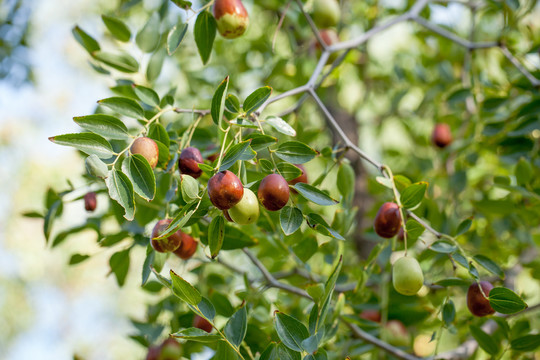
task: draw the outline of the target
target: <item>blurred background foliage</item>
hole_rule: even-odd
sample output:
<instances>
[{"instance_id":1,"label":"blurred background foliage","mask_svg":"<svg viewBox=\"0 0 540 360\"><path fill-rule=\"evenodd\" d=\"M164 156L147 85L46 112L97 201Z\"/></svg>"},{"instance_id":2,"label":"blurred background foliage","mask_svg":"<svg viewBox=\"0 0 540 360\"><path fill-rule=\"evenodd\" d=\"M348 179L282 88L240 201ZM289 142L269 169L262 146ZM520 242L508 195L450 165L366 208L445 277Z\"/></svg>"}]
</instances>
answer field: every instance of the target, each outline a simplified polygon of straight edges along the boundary
<instances>
[{"instance_id":1,"label":"blurred background foliage","mask_svg":"<svg viewBox=\"0 0 540 360\"><path fill-rule=\"evenodd\" d=\"M3 81L0 96L0 155L10 156L6 169L1 170L2 200L1 244L0 313L6 321L0 324L0 348L5 348L8 360L35 357L25 341L37 337L36 353L51 352L51 359L69 359L74 352L86 359L143 358L146 349L126 338L126 334L146 346L183 327L191 326L193 314L152 280L140 292L140 272L145 256L145 247L137 245L130 254L129 271L120 291L110 273L109 257L130 242L145 245L148 223L159 211L148 206L129 231L140 235L110 240L107 247L95 242L120 230L117 222L99 217L114 214L116 204L100 193L96 214L85 214L79 197L65 204L62 215L57 218L47 247L58 246L54 251L46 250L40 220L20 218L20 212L48 208L41 203L48 184L59 192L70 188L67 177L77 189L87 182L77 176L84 171L81 158L44 140L48 136L77 130L69 117L103 111L94 102L114 94L133 98L132 82L152 87L162 96L170 94L179 108L208 109L217 84L227 75L231 76L229 91L243 98L261 85L270 85L277 94L307 82L320 56L309 26L294 2L288 9L281 30L276 26L287 2L277 0L245 1L252 22L246 34L234 42L217 36L209 63L203 67L191 31L194 18L168 0L73 3L54 14L66 4L59 0L33 6L27 1L6 1L0 5L0 77ZM540 200L539 164L540 94L497 48L470 51L409 21L395 26L348 54L345 61L324 82L317 92L360 148L412 181L429 181L428 196L415 212L443 233L455 234L463 219L472 218L471 230L457 239L471 255L486 254L507 270L507 283L531 305L540 302L540 263L538 259ZM403 321L411 335L407 345L421 348L442 325L438 310L449 294L457 308L456 320L439 337L439 351L450 350L465 341L469 325L484 322L469 315L464 302L465 288L424 292L417 298L403 297L387 286L391 245L374 235L371 222L382 201L391 201L391 193L375 180L376 171L352 156L350 160L356 171L356 193L344 215L354 215L354 227L335 214L335 209L319 210L346 237L348 250L339 284L358 282L356 290L345 294L349 315L378 335L378 327L357 318L362 309L379 309L387 301L388 318ZM535 77L540 79L540 10L534 1L481 1L472 7L454 2L432 4L420 15L471 41L497 41L507 46ZM251 305L247 340L254 352L263 350L270 338L276 339L271 323L272 309L279 308L303 321L307 319L304 300L275 291L246 293L243 279L216 263L209 264L202 254L187 262L169 258L166 265L182 274L213 301L223 321L246 297ZM259 239L256 252L272 272L298 267L327 277L340 246L336 241L310 230L277 240L251 227L252 234ZM413 1L383 0L379 1L342 1L342 19L337 29L341 40L351 39L411 7ZM315 103L308 100L298 111L283 118L297 130L297 138L319 150L336 143ZM140 71L127 75L94 60L71 38L70 29L76 23L98 41L103 51L130 53L140 64ZM152 15L160 17L160 37L155 50L145 54L132 42L117 42L101 21L100 14L120 17L131 28L132 39ZM427 232L412 247L431 283L452 274L452 265L447 256L425 249L435 239ZM373 348L349 337L341 327L336 342L327 348L331 359L373 353ZM165 54L166 33L181 19L190 21L190 29L175 55ZM435 149L429 140L435 122L450 124L455 141L445 150ZM306 165L311 182L327 171L335 159L321 156ZM219 255L257 279L260 274L242 255L232 252ZM521 317L511 323L516 336L540 327L537 317ZM185 129L192 120L191 114L166 114L171 132ZM200 130L193 141L206 150L217 141L216 134ZM300 96L271 104L266 113L278 113L294 105ZM335 170L320 185L338 199ZM74 253L94 255L86 261L67 267ZM300 288L314 281L298 275L286 279ZM184 344L185 354L205 351L199 343ZM365 260L374 249L379 254L374 265ZM210 127L211 119L204 119L201 128ZM28 134L22 142L14 140L21 133ZM458 268L457 275L468 277L464 269ZM149 75L148 67L160 68Z\"/></svg>"}]
</instances>

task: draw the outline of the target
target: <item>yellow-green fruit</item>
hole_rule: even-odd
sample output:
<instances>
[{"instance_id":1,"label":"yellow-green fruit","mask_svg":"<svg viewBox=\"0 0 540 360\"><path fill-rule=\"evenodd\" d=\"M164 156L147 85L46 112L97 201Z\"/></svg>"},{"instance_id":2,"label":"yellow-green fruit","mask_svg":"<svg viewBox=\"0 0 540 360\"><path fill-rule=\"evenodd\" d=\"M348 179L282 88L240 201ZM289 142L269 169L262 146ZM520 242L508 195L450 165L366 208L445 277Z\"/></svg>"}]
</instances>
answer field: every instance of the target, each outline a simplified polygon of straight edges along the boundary
<instances>
[{"instance_id":1,"label":"yellow-green fruit","mask_svg":"<svg viewBox=\"0 0 540 360\"><path fill-rule=\"evenodd\" d=\"M406 256L399 259L394 263L392 271L393 279L393 285L396 291L401 294L411 296L417 294L417 293L423 285L423 281L424 279L422 270L417 260Z\"/></svg>"},{"instance_id":2,"label":"yellow-green fruit","mask_svg":"<svg viewBox=\"0 0 540 360\"><path fill-rule=\"evenodd\" d=\"M315 0L313 6L312 16L314 21L319 28L326 28L335 26L338 24L341 14L340 6L337 0Z\"/></svg>"},{"instance_id":3,"label":"yellow-green fruit","mask_svg":"<svg viewBox=\"0 0 540 360\"><path fill-rule=\"evenodd\" d=\"M245 225L250 224L256 222L259 216L259 205L257 197L250 189L244 188L243 196L239 203L228 209L228 213L230 217L235 223Z\"/></svg>"}]
</instances>

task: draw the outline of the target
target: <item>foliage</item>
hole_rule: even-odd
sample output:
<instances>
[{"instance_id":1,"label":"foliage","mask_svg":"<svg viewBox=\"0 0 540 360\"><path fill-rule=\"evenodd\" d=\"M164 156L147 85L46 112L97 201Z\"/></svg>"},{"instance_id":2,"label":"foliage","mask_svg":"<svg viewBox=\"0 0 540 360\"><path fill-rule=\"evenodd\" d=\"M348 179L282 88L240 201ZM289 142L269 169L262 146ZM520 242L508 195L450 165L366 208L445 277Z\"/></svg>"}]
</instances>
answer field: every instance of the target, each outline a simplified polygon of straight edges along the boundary
<instances>
[{"instance_id":1,"label":"foliage","mask_svg":"<svg viewBox=\"0 0 540 360\"><path fill-rule=\"evenodd\" d=\"M73 118L85 132L50 137L52 142L76 148L87 161L86 187L46 193L44 232L52 247L60 245L70 235L87 228L97 231L99 246L119 249L110 259L111 270L121 287L129 271L142 271L142 290L157 294L144 319L133 320L136 330L132 337L146 348L170 334L182 340L184 358L208 346L216 351L215 359L294 359L334 359L378 353L378 348L405 359L412 350L412 341L397 345L382 331L389 320L399 320L411 331L432 333L432 340L450 336L462 343L471 334L484 351L494 356L508 350L517 355L538 348L538 336L529 331L538 323L520 316L532 294L510 289L516 266L538 278L540 261L527 255L537 251L540 208L539 156L540 116L539 72L530 73L513 54L536 52L540 39L521 25L535 3L489 2L463 8L477 19L469 34L456 34L429 21L434 6L420 0L401 11L373 2L341 1L340 37L351 41L322 46L320 57L314 45L320 34L309 16L310 3L267 0L250 4L251 27L243 37L232 41L219 38L209 3L197 9L188 1L163 2L151 11L132 1L121 4L116 15L104 14L102 37L75 26L72 34L88 53L95 71L114 80L113 96L98 101L95 113ZM227 222L209 200L205 184L214 173L228 169L238 175L244 186L255 191L264 176L277 172L290 181L302 174L296 164L306 164L309 183L293 184L288 205L276 212L263 210L256 224L242 226ZM198 254L183 268L174 255L155 252L148 241L153 225L161 218L173 219L162 239L179 230L199 240ZM495 310L515 317L496 317L497 330L490 336L482 326L487 320L473 318L464 305L466 286L483 278L498 284L487 297ZM405 297L390 287L391 264L402 250L419 260L426 281L418 296ZM93 190L105 204L80 227L59 231L53 225L62 214L62 203ZM363 219L374 216L381 202L396 201L405 222L404 242L379 238ZM199 148L205 158L198 180L178 174L178 154L188 146ZM398 51L382 57L371 38L398 23L406 32ZM151 137L159 147L159 164L153 171L143 156L130 154L130 145L139 136ZM441 151L429 143L429 131L437 121L450 124L456 141ZM331 113L340 107L357 118L363 134L359 145ZM142 247L146 256L143 269L129 269L131 257ZM194 313L213 324L212 334L191 326ZM362 319L362 310L379 310L382 323ZM360 236L372 250L364 259L353 240ZM355 153L371 168L353 167L347 156ZM89 254L74 254L70 266L86 260ZM272 45L270 28L276 31L276 47ZM361 182L370 195L358 195ZM143 25L136 22L142 13L146 19Z\"/></svg>"}]
</instances>

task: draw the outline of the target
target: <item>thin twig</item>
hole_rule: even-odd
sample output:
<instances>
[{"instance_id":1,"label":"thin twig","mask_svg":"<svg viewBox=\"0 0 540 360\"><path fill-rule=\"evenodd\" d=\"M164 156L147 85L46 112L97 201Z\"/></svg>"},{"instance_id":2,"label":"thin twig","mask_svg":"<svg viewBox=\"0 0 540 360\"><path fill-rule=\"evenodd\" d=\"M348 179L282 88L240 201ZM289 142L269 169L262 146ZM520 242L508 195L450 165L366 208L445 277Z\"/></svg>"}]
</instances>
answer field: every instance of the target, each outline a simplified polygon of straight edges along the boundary
<instances>
[{"instance_id":1,"label":"thin twig","mask_svg":"<svg viewBox=\"0 0 540 360\"><path fill-rule=\"evenodd\" d=\"M534 87L540 86L540 81L531 74L517 59L508 49L505 45L501 45L500 48L505 57L527 78L531 83Z\"/></svg>"},{"instance_id":2,"label":"thin twig","mask_svg":"<svg viewBox=\"0 0 540 360\"><path fill-rule=\"evenodd\" d=\"M186 109L178 108L174 108L174 111L177 113L196 113L202 115L206 115L210 113L210 110L192 109Z\"/></svg>"}]
</instances>

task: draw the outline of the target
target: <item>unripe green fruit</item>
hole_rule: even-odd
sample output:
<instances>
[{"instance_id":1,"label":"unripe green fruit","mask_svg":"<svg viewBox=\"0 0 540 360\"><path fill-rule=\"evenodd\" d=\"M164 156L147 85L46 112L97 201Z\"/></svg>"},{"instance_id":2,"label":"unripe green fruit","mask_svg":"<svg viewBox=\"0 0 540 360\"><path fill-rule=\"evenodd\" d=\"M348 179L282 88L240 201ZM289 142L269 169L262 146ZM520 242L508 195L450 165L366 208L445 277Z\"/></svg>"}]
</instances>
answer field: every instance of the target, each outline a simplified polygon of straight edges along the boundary
<instances>
[{"instance_id":1,"label":"unripe green fruit","mask_svg":"<svg viewBox=\"0 0 540 360\"><path fill-rule=\"evenodd\" d=\"M335 26L338 24L341 14L341 10L338 1L334 0L315 0L313 6L312 16L314 21L318 28L326 28Z\"/></svg>"},{"instance_id":2,"label":"unripe green fruit","mask_svg":"<svg viewBox=\"0 0 540 360\"><path fill-rule=\"evenodd\" d=\"M417 260L413 258L405 256L397 260L394 264L392 269L393 281L393 286L398 293L409 296L416 295L423 285L424 278L422 270Z\"/></svg>"},{"instance_id":3,"label":"unripe green fruit","mask_svg":"<svg viewBox=\"0 0 540 360\"><path fill-rule=\"evenodd\" d=\"M219 33L225 38L232 39L239 37L245 32L249 24L249 19L247 11L240 0L216 0L213 9Z\"/></svg>"},{"instance_id":4,"label":"unripe green fruit","mask_svg":"<svg viewBox=\"0 0 540 360\"><path fill-rule=\"evenodd\" d=\"M246 188L244 190L243 196L239 203L234 206L228 210L228 214L233 221L238 224L245 225L253 223L257 221L259 216L259 204L256 195L250 189Z\"/></svg>"},{"instance_id":5,"label":"unripe green fruit","mask_svg":"<svg viewBox=\"0 0 540 360\"><path fill-rule=\"evenodd\" d=\"M155 168L158 162L159 156L159 149L156 142L152 139L147 137L138 137L133 143L130 150L132 154L139 154L143 156L148 162L152 168Z\"/></svg>"},{"instance_id":6,"label":"unripe green fruit","mask_svg":"<svg viewBox=\"0 0 540 360\"><path fill-rule=\"evenodd\" d=\"M408 346L410 342L410 337L408 332L406 328L401 321L397 320L389 320L384 328L381 329L382 337L390 344L396 346Z\"/></svg>"}]
</instances>

